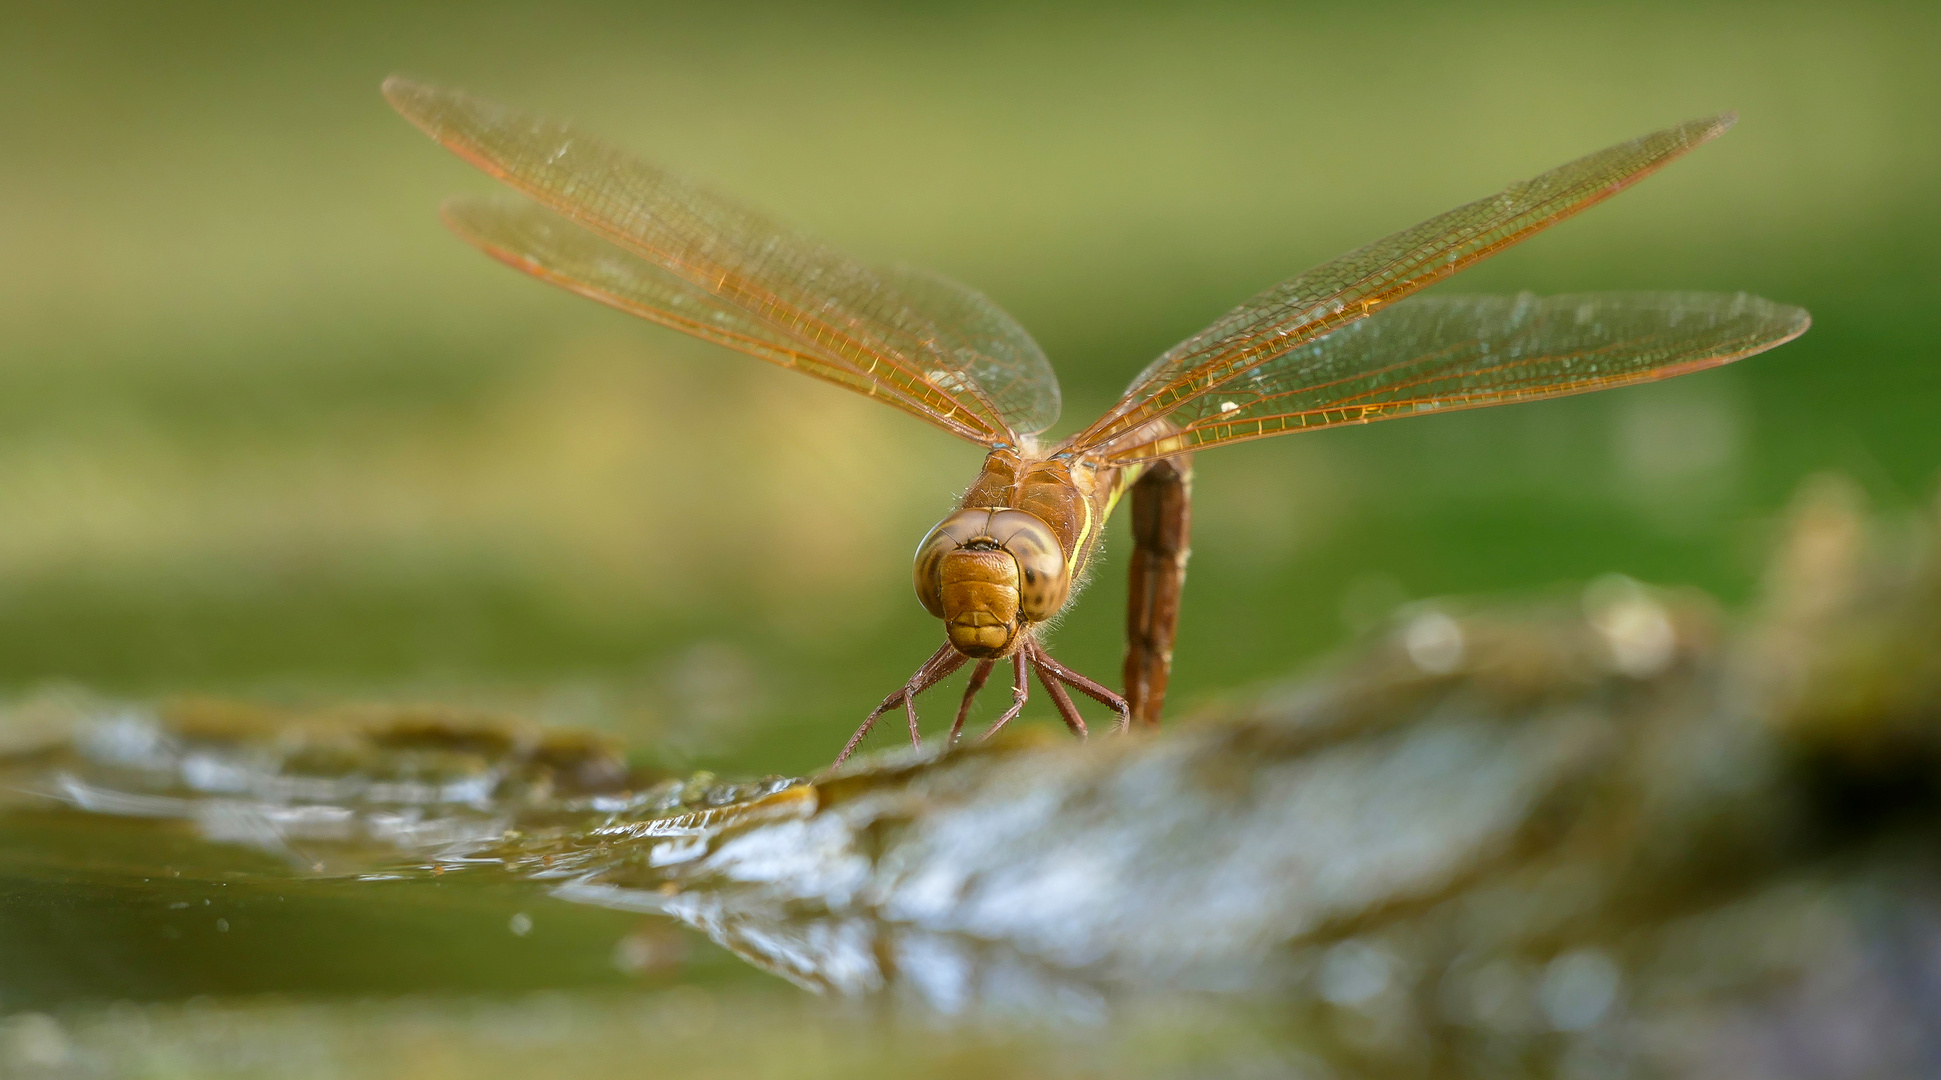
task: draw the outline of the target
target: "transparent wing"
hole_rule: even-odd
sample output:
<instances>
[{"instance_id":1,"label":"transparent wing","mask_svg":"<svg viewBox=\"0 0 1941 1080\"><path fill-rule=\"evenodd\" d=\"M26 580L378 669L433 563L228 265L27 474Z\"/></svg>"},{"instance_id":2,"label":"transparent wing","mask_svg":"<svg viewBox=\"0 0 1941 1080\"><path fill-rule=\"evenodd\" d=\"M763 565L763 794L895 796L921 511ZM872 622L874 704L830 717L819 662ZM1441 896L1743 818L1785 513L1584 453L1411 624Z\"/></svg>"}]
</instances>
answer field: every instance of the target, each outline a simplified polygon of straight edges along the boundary
<instances>
[{"instance_id":1,"label":"transparent wing","mask_svg":"<svg viewBox=\"0 0 1941 1080\"><path fill-rule=\"evenodd\" d=\"M1103 445L1174 411L1195 395L1209 392L1223 382L1458 271L1624 189L1679 156L1726 131L1737 118L1726 114L1680 125L1602 150L1365 246L1260 293L1160 357L1136 378L1119 404L1072 441L1077 450Z\"/></svg>"},{"instance_id":2,"label":"transparent wing","mask_svg":"<svg viewBox=\"0 0 1941 1080\"><path fill-rule=\"evenodd\" d=\"M456 234L500 261L554 284L651 321L882 400L973 441L981 439L979 431L936 414L888 384L870 380L845 363L811 350L783 331L534 203L458 197L445 203L443 217Z\"/></svg>"},{"instance_id":3,"label":"transparent wing","mask_svg":"<svg viewBox=\"0 0 1941 1080\"><path fill-rule=\"evenodd\" d=\"M1123 463L1161 458L1184 451L1306 429L1558 396L1660 379L1719 365L1774 347L1803 333L1811 323L1807 311L1745 294L1623 293L1568 295L1540 298L1527 293L1514 296L1417 296L1302 345L1177 408L1167 420L1105 447L1100 456Z\"/></svg>"},{"instance_id":4,"label":"transparent wing","mask_svg":"<svg viewBox=\"0 0 1941 1080\"><path fill-rule=\"evenodd\" d=\"M1014 432L1032 435L1052 427L1061 412L1060 389L1051 365L1035 339L1002 308L969 287L932 271L900 266L878 271L912 307L929 317L935 326L949 328L946 340L954 351L961 370L997 407Z\"/></svg>"},{"instance_id":5,"label":"transparent wing","mask_svg":"<svg viewBox=\"0 0 1941 1080\"><path fill-rule=\"evenodd\" d=\"M1055 420L1056 384L1048 363L1023 330L986 300L969 290L931 280L911 295L886 275L557 122L527 116L456 93L394 78L385 82L385 95L402 114L459 155L540 203L688 284L786 335L802 353L822 356L907 401L953 432L975 431L976 442L1008 442Z\"/></svg>"}]
</instances>

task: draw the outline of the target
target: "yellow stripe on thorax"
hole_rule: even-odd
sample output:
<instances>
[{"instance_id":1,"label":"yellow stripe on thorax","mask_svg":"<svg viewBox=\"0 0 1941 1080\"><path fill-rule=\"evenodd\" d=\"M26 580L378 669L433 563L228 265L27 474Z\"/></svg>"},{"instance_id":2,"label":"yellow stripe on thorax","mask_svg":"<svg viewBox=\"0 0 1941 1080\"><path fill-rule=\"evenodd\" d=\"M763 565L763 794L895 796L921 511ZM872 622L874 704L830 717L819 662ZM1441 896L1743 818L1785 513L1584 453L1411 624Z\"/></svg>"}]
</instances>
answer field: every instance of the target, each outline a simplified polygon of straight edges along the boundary
<instances>
[{"instance_id":1,"label":"yellow stripe on thorax","mask_svg":"<svg viewBox=\"0 0 1941 1080\"><path fill-rule=\"evenodd\" d=\"M1088 541L1095 527L1095 512L1090 498L1081 494L1080 501L1084 508L1084 520L1073 547L1072 552L1068 553L1067 572L1070 579L1076 581L1089 554Z\"/></svg>"},{"instance_id":2,"label":"yellow stripe on thorax","mask_svg":"<svg viewBox=\"0 0 1941 1080\"><path fill-rule=\"evenodd\" d=\"M1068 573L1077 581L1090 555L1088 541L1100 524L1100 517L1095 510L1093 499L1088 496L1081 496L1085 517L1073 549L1068 555ZM1147 468L1146 462L1122 468L1107 496L1102 517L1109 518L1121 497L1134 484Z\"/></svg>"}]
</instances>

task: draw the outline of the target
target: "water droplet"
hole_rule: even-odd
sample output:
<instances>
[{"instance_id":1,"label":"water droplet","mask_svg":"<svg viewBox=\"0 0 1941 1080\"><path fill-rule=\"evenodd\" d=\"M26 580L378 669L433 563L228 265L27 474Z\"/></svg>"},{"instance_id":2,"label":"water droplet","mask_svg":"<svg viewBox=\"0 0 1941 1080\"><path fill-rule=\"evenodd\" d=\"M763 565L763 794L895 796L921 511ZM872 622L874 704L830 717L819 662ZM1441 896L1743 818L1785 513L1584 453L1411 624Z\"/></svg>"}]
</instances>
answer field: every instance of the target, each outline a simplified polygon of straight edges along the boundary
<instances>
[{"instance_id":1,"label":"water droplet","mask_svg":"<svg viewBox=\"0 0 1941 1080\"><path fill-rule=\"evenodd\" d=\"M1553 960L1547 967L1537 992L1538 1003L1553 1028L1560 1031L1582 1031L1593 1027L1607 1015L1616 1001L1621 982L1621 974L1615 962L1601 950L1586 948L1565 953Z\"/></svg>"},{"instance_id":2,"label":"water droplet","mask_svg":"<svg viewBox=\"0 0 1941 1080\"><path fill-rule=\"evenodd\" d=\"M1465 643L1462 628L1456 620L1444 613L1431 611L1414 617L1403 629L1402 643L1412 662L1425 673L1435 675L1448 674L1461 666L1465 652Z\"/></svg>"},{"instance_id":3,"label":"water droplet","mask_svg":"<svg viewBox=\"0 0 1941 1080\"><path fill-rule=\"evenodd\" d=\"M1666 609L1633 580L1621 575L1609 575L1594 582L1585 589L1584 604L1587 620L1603 638L1610 652L1612 666L1622 674L1639 679L1650 678L1663 672L1675 658L1678 635Z\"/></svg>"},{"instance_id":4,"label":"water droplet","mask_svg":"<svg viewBox=\"0 0 1941 1080\"><path fill-rule=\"evenodd\" d=\"M1317 989L1323 998L1333 1004L1347 1006L1361 1005L1375 998L1388 988L1392 975L1392 961L1384 951L1361 941L1350 940L1336 945L1327 951L1317 974Z\"/></svg>"}]
</instances>

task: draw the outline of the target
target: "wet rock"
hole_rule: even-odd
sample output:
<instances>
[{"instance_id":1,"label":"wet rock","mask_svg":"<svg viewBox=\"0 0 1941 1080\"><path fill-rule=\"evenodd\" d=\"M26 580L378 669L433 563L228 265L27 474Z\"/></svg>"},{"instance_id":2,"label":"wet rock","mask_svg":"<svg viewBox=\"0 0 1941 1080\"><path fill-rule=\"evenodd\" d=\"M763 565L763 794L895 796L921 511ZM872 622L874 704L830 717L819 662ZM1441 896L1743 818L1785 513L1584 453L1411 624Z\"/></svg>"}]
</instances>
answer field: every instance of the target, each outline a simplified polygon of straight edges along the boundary
<instances>
[{"instance_id":1,"label":"wet rock","mask_svg":"<svg viewBox=\"0 0 1941 1080\"><path fill-rule=\"evenodd\" d=\"M836 996L907 1002L925 1013L1107 1022L1172 994L1271 1004L1277 1030L1334 1067L1491 1074L1651 1071L1716 1075L1726 1061L1759 1061L1766 1076L1932 1071L1939 1059L1920 1031L1941 1008L1941 880L1929 851L1941 801L1941 552L1933 523L1871 521L1848 490L1828 481L1803 495L1755 619L1736 628L1707 597L1606 578L1569 600L1513 606L1449 603L1405 610L1320 669L1154 738L1100 738L1083 745L1023 735L951 751L889 752L824 777L728 781L631 773L607 744L499 721L421 713L267 718L208 702L164 712L81 700L22 704L37 736L7 742L12 805L191 823L207 841L248 845L289 861L292 880L491 873L570 902L676 919L789 982ZM650 931L613 954L644 970L681 951ZM1787 1038L1820 1031L1859 1049L1787 1060Z\"/></svg>"}]
</instances>

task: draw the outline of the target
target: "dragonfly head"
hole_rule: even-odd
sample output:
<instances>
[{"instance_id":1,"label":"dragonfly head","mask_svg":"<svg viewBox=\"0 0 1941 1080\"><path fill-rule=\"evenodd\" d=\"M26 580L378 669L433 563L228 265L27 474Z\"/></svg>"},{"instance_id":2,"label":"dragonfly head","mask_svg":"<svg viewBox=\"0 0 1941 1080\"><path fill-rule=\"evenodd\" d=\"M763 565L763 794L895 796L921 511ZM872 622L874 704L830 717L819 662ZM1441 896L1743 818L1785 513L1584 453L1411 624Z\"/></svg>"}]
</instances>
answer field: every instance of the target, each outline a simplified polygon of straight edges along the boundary
<instances>
[{"instance_id":1,"label":"dragonfly head","mask_svg":"<svg viewBox=\"0 0 1941 1080\"><path fill-rule=\"evenodd\" d=\"M917 551L914 567L914 586L926 609L945 622L948 638L959 652L977 659L1003 657L1014 651L1028 625L1050 618L1063 606L1071 591L1067 561L1049 525L1030 513L1012 509L966 509L952 513L927 535Z\"/></svg>"}]
</instances>

